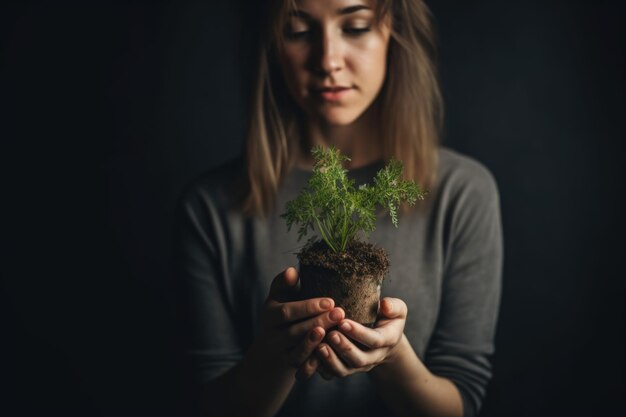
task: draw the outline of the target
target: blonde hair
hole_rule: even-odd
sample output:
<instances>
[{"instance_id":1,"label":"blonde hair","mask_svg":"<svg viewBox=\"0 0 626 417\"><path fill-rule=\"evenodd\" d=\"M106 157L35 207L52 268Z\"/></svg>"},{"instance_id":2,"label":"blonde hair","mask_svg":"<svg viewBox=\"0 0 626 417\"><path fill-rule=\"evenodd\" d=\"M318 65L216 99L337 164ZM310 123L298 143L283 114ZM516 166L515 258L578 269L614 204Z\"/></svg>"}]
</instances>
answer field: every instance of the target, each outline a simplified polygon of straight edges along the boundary
<instances>
[{"instance_id":1,"label":"blonde hair","mask_svg":"<svg viewBox=\"0 0 626 417\"><path fill-rule=\"evenodd\" d=\"M393 157L403 162L405 178L413 180L429 190L434 186L437 167L437 150L443 117L443 104L437 77L435 35L429 10L422 0L375 0L374 10L379 24L386 16L391 17L392 26L388 50L387 72L383 86L376 100L380 100L380 130L384 136L383 156L385 160ZM296 9L295 0L269 0L260 34L255 67L259 70L254 74L248 112L249 118L245 136L245 155L247 167L246 194L243 203L244 212L250 215L266 216L272 208L279 186L292 168L294 153L302 143L303 116L288 92L276 60L276 48L283 40L283 29L291 10Z\"/></svg>"}]
</instances>

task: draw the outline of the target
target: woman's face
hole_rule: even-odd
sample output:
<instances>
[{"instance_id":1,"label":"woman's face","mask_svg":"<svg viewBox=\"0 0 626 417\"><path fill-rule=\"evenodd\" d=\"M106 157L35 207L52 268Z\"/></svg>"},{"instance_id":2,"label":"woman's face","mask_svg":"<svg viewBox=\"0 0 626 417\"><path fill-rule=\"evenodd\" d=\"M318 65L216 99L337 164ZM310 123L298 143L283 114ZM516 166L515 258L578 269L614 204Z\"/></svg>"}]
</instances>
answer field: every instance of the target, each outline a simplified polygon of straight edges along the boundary
<instances>
[{"instance_id":1,"label":"woman's face","mask_svg":"<svg viewBox=\"0 0 626 417\"><path fill-rule=\"evenodd\" d=\"M372 103L380 91L384 81L386 69L386 59L389 40L389 26L385 23L376 28L374 12L369 2L360 0L298 0L298 10L289 18L285 32L285 42L279 50L278 57L288 90L298 104L313 121L330 125L348 125L357 119Z\"/></svg>"}]
</instances>

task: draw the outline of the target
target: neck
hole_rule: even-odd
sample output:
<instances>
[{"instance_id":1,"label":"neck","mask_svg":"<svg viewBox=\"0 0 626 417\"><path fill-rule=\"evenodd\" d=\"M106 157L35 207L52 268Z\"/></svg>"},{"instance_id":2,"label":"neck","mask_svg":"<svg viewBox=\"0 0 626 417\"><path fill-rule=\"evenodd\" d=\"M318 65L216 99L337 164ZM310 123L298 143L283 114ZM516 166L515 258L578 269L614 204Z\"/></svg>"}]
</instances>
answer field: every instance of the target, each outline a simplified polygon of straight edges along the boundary
<instances>
[{"instance_id":1,"label":"neck","mask_svg":"<svg viewBox=\"0 0 626 417\"><path fill-rule=\"evenodd\" d=\"M370 106L361 116L350 125L340 126L317 123L309 121L304 129L304 146L297 158L299 166L310 169L313 165L313 161L309 152L310 148L317 145L326 146L334 146L351 159L345 165L347 169L355 169L369 164L382 158L382 145L379 132L375 106Z\"/></svg>"}]
</instances>

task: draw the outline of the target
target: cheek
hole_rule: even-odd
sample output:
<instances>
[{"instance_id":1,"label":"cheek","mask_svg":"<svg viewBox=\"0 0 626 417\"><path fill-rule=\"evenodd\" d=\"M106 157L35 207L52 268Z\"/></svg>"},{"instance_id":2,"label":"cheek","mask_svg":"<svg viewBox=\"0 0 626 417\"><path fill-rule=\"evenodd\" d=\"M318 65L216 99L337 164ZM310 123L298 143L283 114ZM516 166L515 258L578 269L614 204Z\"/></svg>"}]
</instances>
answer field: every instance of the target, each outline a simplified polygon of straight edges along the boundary
<instances>
[{"instance_id":1,"label":"cheek","mask_svg":"<svg viewBox=\"0 0 626 417\"><path fill-rule=\"evenodd\" d=\"M281 66L284 77L289 87L294 93L296 92L300 93L306 81L306 75L304 69L304 58L301 54L292 52L284 55L281 59Z\"/></svg>"},{"instance_id":2,"label":"cheek","mask_svg":"<svg viewBox=\"0 0 626 417\"><path fill-rule=\"evenodd\" d=\"M363 44L355 54L353 60L359 71L365 78L361 80L371 88L372 88L378 85L384 77L386 69L386 64L387 48L386 43L377 39L375 39Z\"/></svg>"}]
</instances>

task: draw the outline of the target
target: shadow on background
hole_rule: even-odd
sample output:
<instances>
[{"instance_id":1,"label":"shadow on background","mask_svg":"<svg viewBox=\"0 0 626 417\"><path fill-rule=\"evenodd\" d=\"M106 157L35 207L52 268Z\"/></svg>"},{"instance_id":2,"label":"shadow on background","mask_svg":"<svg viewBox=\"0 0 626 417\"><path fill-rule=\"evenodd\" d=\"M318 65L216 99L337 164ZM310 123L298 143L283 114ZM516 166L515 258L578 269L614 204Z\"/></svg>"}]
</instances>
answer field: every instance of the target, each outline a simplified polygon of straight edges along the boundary
<instances>
[{"instance_id":1,"label":"shadow on background","mask_svg":"<svg viewBox=\"0 0 626 417\"><path fill-rule=\"evenodd\" d=\"M154 5L146 2L70 4L66 3L29 2L7 7L2 13L1 91L4 183L2 317L3 415L28 415L47 410L62 410L67 415L181 415L192 412L184 367L178 356L174 279L170 271L172 211L179 191L191 178L239 154L244 131L245 93L239 74L246 74L252 52L240 31L253 24L254 10L220 2ZM619 415L626 411L624 349L623 213L624 107L624 13L617 1L484 2L430 2L440 31L442 84L447 107L445 144L480 160L493 172L500 188L505 238L504 288L492 382L481 416Z\"/></svg>"}]
</instances>

